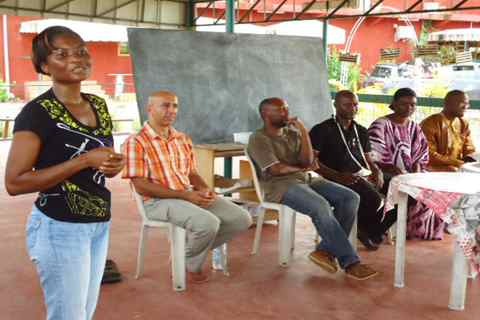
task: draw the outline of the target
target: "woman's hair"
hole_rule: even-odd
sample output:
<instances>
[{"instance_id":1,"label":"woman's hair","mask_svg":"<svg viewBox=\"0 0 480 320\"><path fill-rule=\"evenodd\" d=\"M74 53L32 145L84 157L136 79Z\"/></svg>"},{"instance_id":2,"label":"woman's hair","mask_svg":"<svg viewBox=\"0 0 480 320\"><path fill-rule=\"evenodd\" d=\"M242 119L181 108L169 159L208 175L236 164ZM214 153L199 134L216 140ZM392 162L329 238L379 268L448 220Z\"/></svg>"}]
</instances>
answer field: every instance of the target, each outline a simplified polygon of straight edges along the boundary
<instances>
[{"instance_id":1,"label":"woman's hair","mask_svg":"<svg viewBox=\"0 0 480 320\"><path fill-rule=\"evenodd\" d=\"M47 58L51 51L57 49L53 46L53 42L59 35L69 35L77 37L83 41L81 37L77 33L70 29L66 27L60 26L53 26L45 29L34 37L32 41L32 61L35 69L37 73L48 75L42 70L41 66L47 62Z\"/></svg>"},{"instance_id":2,"label":"woman's hair","mask_svg":"<svg viewBox=\"0 0 480 320\"><path fill-rule=\"evenodd\" d=\"M393 110L392 104L397 101L401 98L404 97L416 97L416 95L415 91L410 88L400 88L394 93L392 103L389 107L389 108Z\"/></svg>"}]
</instances>

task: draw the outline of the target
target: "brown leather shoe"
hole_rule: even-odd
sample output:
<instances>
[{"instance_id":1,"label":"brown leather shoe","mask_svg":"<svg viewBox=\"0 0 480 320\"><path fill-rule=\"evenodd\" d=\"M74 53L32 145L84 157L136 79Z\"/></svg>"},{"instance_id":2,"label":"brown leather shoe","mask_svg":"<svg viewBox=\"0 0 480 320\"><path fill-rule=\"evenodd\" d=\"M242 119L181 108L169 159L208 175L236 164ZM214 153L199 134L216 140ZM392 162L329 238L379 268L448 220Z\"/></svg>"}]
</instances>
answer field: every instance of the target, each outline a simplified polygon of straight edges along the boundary
<instances>
[{"instance_id":1,"label":"brown leather shoe","mask_svg":"<svg viewBox=\"0 0 480 320\"><path fill-rule=\"evenodd\" d=\"M210 277L208 273L203 271L197 272L191 272L187 271L187 280L192 283L196 284L200 284L208 282Z\"/></svg>"},{"instance_id":2,"label":"brown leather shoe","mask_svg":"<svg viewBox=\"0 0 480 320\"><path fill-rule=\"evenodd\" d=\"M327 252L322 250L315 250L309 254L309 259L326 271L330 273L335 273L338 271L338 267L336 262L334 256Z\"/></svg>"},{"instance_id":3,"label":"brown leather shoe","mask_svg":"<svg viewBox=\"0 0 480 320\"><path fill-rule=\"evenodd\" d=\"M357 280L366 280L371 278L379 274L380 273L376 271L367 265L359 262L358 262L348 266L345 270L345 272L347 276Z\"/></svg>"}]
</instances>

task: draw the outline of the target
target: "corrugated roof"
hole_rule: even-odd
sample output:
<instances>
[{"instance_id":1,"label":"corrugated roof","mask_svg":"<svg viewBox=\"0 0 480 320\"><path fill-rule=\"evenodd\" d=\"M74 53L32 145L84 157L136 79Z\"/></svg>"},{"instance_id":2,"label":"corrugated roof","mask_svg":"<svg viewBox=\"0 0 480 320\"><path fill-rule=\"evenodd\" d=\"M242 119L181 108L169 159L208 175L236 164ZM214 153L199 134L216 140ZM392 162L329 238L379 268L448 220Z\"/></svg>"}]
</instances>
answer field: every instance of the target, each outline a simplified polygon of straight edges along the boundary
<instances>
[{"instance_id":1,"label":"corrugated roof","mask_svg":"<svg viewBox=\"0 0 480 320\"><path fill-rule=\"evenodd\" d=\"M127 33L127 26L99 23L86 22L70 20L56 19L46 19L44 20L37 20L22 22L20 28L20 33L39 33L48 27L58 25L67 27L78 33L84 41L91 42L128 42Z\"/></svg>"}]
</instances>

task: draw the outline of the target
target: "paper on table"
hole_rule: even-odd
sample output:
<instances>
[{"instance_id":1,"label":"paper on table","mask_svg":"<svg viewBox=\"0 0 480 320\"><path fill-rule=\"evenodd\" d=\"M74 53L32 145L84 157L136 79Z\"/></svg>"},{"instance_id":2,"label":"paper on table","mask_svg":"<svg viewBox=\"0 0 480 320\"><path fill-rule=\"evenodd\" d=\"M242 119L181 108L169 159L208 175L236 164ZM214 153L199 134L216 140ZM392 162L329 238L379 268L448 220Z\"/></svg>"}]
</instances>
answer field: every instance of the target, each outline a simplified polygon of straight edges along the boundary
<instances>
[{"instance_id":1,"label":"paper on table","mask_svg":"<svg viewBox=\"0 0 480 320\"><path fill-rule=\"evenodd\" d=\"M239 189L251 187L253 187L253 183L252 180L248 179L241 179L234 183L231 187L223 188L215 188L215 192L218 194L225 194L234 192Z\"/></svg>"}]
</instances>

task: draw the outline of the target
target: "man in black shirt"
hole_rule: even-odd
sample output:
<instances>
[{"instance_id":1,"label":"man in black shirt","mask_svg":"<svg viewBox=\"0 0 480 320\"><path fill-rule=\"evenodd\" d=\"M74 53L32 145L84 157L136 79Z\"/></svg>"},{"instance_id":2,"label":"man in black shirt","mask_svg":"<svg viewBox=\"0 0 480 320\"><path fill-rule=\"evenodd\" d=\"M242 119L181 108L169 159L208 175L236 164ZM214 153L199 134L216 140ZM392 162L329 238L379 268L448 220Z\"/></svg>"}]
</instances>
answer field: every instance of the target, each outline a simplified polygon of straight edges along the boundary
<instances>
[{"instance_id":1,"label":"man in black shirt","mask_svg":"<svg viewBox=\"0 0 480 320\"><path fill-rule=\"evenodd\" d=\"M381 210L382 197L378 190L383 188L383 176L381 171L369 156L370 145L366 128L356 123L354 119L358 109L358 100L355 94L347 90L343 90L336 93L334 105L336 110L335 116L313 127L310 132L310 136L313 148L318 151L319 167L316 172L328 179L348 187L358 193L361 199L358 214L358 238L367 249L376 250L383 239L383 235L396 220L396 214L388 213L382 222L383 208Z\"/></svg>"}]
</instances>

